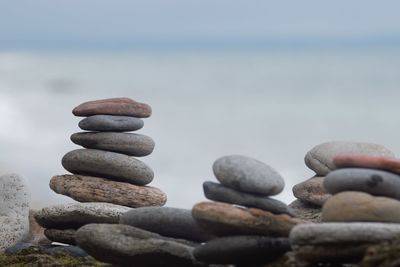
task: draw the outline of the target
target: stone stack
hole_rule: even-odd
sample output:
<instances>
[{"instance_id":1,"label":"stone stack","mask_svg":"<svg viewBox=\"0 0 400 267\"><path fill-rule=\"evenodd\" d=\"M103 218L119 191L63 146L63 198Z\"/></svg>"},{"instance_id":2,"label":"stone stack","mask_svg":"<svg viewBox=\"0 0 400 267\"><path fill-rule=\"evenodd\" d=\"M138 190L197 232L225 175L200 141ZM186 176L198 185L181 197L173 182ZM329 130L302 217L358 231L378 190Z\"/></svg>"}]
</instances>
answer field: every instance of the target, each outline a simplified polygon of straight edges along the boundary
<instances>
[{"instance_id":1,"label":"stone stack","mask_svg":"<svg viewBox=\"0 0 400 267\"><path fill-rule=\"evenodd\" d=\"M290 209L284 203L269 197L278 194L284 189L284 180L273 168L257 160L245 156L233 155L220 158L213 165L214 174L220 183L204 182L204 192L206 197L216 202L202 202L195 205L192 210L192 215L200 227L217 237L194 249L194 255L197 260L210 264L242 264L246 266L256 263L265 263L282 255L290 249L288 236L291 229L302 221L292 217Z\"/></svg>"},{"instance_id":2,"label":"stone stack","mask_svg":"<svg viewBox=\"0 0 400 267\"><path fill-rule=\"evenodd\" d=\"M36 213L35 218L40 225L46 228L45 235L52 241L70 244L75 244L75 234L77 229L86 224L93 223L118 223L121 215L132 208L152 206L163 206L166 202L166 195L159 189L147 186L153 179L154 175L152 169L136 158L151 154L154 148L154 141L148 136L126 132L140 130L144 124L140 118L148 118L151 114L151 106L126 98L109 99L86 102L76 107L73 111L74 116L87 117L80 121L79 127L87 132L76 133L71 136L71 141L85 148L71 151L64 156L62 160L63 167L73 174L54 176L50 182L50 188L57 193L62 194L82 203L66 204L44 208Z\"/></svg>"}]
</instances>

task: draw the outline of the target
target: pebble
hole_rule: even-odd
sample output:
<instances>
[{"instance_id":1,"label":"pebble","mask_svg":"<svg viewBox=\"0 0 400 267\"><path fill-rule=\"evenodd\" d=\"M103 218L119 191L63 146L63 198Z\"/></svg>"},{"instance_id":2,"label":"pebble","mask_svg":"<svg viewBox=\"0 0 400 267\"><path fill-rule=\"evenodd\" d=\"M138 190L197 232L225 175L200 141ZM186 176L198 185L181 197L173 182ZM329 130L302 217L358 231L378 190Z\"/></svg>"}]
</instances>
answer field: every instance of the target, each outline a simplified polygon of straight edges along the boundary
<instances>
[{"instance_id":1,"label":"pebble","mask_svg":"<svg viewBox=\"0 0 400 267\"><path fill-rule=\"evenodd\" d=\"M76 144L88 148L95 149L120 153L132 156L141 157L149 155L153 152L155 144L152 138L144 135L138 134L125 133L111 132L83 132L79 133L76 133L71 136L71 141Z\"/></svg>"},{"instance_id":2,"label":"pebble","mask_svg":"<svg viewBox=\"0 0 400 267\"><path fill-rule=\"evenodd\" d=\"M237 235L259 235L280 236L284 237L289 235L290 230L296 225L304 221L289 216L285 214L280 215L276 215L269 212L258 209L250 208L248 209L236 207L228 204L216 202L202 202L195 205L192 210L192 216L201 227L207 231L218 236Z\"/></svg>"},{"instance_id":3,"label":"pebble","mask_svg":"<svg viewBox=\"0 0 400 267\"><path fill-rule=\"evenodd\" d=\"M286 252L291 250L288 238L273 238L265 236L232 236L230 237L225 237L214 239L206 243L195 248L193 253L196 260L207 263L222 264L244 264L249 265L247 264L265 263L281 256Z\"/></svg>"},{"instance_id":4,"label":"pebble","mask_svg":"<svg viewBox=\"0 0 400 267\"><path fill-rule=\"evenodd\" d=\"M283 179L279 173L269 166L260 161L249 157L238 155L232 155L219 158L213 165L213 170L216 177L223 185L242 192L252 193L266 196L270 196L278 194L283 190L285 184Z\"/></svg>"},{"instance_id":5,"label":"pebble","mask_svg":"<svg viewBox=\"0 0 400 267\"><path fill-rule=\"evenodd\" d=\"M210 182L204 182L203 187L204 193L206 197L211 200L233 204L265 210L275 214L280 214L285 213L290 215L291 211L286 204L278 200L253 194L241 192L222 185L218 183Z\"/></svg>"},{"instance_id":6,"label":"pebble","mask_svg":"<svg viewBox=\"0 0 400 267\"><path fill-rule=\"evenodd\" d=\"M377 169L384 170L396 173L400 173L400 159L390 157L378 156L354 155L349 155L344 154L334 157L334 163L337 168L362 168Z\"/></svg>"},{"instance_id":7,"label":"pebble","mask_svg":"<svg viewBox=\"0 0 400 267\"><path fill-rule=\"evenodd\" d=\"M296 200L289 204L288 206L292 211L295 217L299 218L305 221L318 223L322 221L322 212L321 207L301 200L300 199L296 199Z\"/></svg>"},{"instance_id":8,"label":"pebble","mask_svg":"<svg viewBox=\"0 0 400 267\"><path fill-rule=\"evenodd\" d=\"M55 176L50 180L50 188L57 193L70 197L79 202L106 202L133 208L149 206L163 206L167 200L167 195L158 188L147 186L139 186L127 183L119 182L96 177L77 175L61 175Z\"/></svg>"},{"instance_id":9,"label":"pebble","mask_svg":"<svg viewBox=\"0 0 400 267\"><path fill-rule=\"evenodd\" d=\"M0 252L4 251L7 248L27 238L29 234L29 210L30 196L27 184L23 178L16 174L8 174L0 176L0 248Z\"/></svg>"},{"instance_id":10,"label":"pebble","mask_svg":"<svg viewBox=\"0 0 400 267\"><path fill-rule=\"evenodd\" d=\"M316 146L307 153L305 157L305 162L308 167L312 170L316 172L317 176L324 176L328 174L332 170L336 169L333 159L338 155L343 154L357 154L375 156L381 156L394 157L394 153L381 145L369 143L350 142L344 141L335 141L331 142L323 143Z\"/></svg>"},{"instance_id":11,"label":"pebble","mask_svg":"<svg viewBox=\"0 0 400 267\"><path fill-rule=\"evenodd\" d=\"M151 182L154 176L152 169L142 162L133 157L117 153L91 149L77 149L66 154L61 161L64 168L74 174L93 175L130 183L140 185L145 185Z\"/></svg>"},{"instance_id":12,"label":"pebble","mask_svg":"<svg viewBox=\"0 0 400 267\"><path fill-rule=\"evenodd\" d=\"M385 171L371 169L351 168L342 169L336 170L328 174L324 182L324 186L329 192L333 194L344 191L359 191L368 193L373 195L390 197L391 198L400 199L400 175Z\"/></svg>"},{"instance_id":13,"label":"pebble","mask_svg":"<svg viewBox=\"0 0 400 267\"><path fill-rule=\"evenodd\" d=\"M313 177L305 181L295 185L292 190L295 197L301 200L318 206L322 206L331 196L325 189L323 185L325 177L320 177L316 176L318 177Z\"/></svg>"},{"instance_id":14,"label":"pebble","mask_svg":"<svg viewBox=\"0 0 400 267\"><path fill-rule=\"evenodd\" d=\"M51 241L65 244L76 245L75 238L76 230L74 229L46 229L44 232L45 236Z\"/></svg>"},{"instance_id":15,"label":"pebble","mask_svg":"<svg viewBox=\"0 0 400 267\"><path fill-rule=\"evenodd\" d=\"M349 192L342 192L335 195L328 200L323 207L322 212L322 221L343 222L359 221L362 222L383 222L400 223L400 201L394 199L383 197L375 197L363 192L347 191Z\"/></svg>"},{"instance_id":16,"label":"pebble","mask_svg":"<svg viewBox=\"0 0 400 267\"><path fill-rule=\"evenodd\" d=\"M170 237L184 239L199 242L207 241L212 238L212 236L199 227L193 218L190 210L167 207L144 207L140 208L132 209L120 217L120 224L126 224L165 236Z\"/></svg>"},{"instance_id":17,"label":"pebble","mask_svg":"<svg viewBox=\"0 0 400 267\"><path fill-rule=\"evenodd\" d=\"M54 245L50 247L44 249L44 251L46 254L55 255L63 254L64 255L68 255L74 257L87 257L88 255L84 250L76 246L58 246Z\"/></svg>"},{"instance_id":18,"label":"pebble","mask_svg":"<svg viewBox=\"0 0 400 267\"><path fill-rule=\"evenodd\" d=\"M144 124L143 120L133 117L124 116L102 115L94 115L84 119L79 122L79 127L83 130L91 131L110 132L124 132L135 131L143 128Z\"/></svg>"},{"instance_id":19,"label":"pebble","mask_svg":"<svg viewBox=\"0 0 400 267\"><path fill-rule=\"evenodd\" d=\"M5 249L4 253L8 255L15 254L27 249L28 249L35 246L31 243L27 242L19 242Z\"/></svg>"},{"instance_id":20,"label":"pebble","mask_svg":"<svg viewBox=\"0 0 400 267\"><path fill-rule=\"evenodd\" d=\"M112 98L100 100L90 101L81 104L73 109L73 115L78 116L85 117L95 115L109 115L128 116L140 118L146 118L151 116L152 111L150 106L146 104L138 102L128 98Z\"/></svg>"}]
</instances>

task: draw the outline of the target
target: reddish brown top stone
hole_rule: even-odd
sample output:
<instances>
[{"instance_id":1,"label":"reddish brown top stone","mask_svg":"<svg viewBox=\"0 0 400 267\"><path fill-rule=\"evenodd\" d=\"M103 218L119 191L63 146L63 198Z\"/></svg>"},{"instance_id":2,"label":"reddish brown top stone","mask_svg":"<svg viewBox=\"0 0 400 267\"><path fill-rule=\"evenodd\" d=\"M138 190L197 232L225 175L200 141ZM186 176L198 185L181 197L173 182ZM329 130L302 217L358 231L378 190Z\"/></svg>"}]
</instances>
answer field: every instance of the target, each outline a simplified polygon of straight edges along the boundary
<instances>
[{"instance_id":1,"label":"reddish brown top stone","mask_svg":"<svg viewBox=\"0 0 400 267\"><path fill-rule=\"evenodd\" d=\"M385 170L397 173L400 173L400 159L393 158L389 157L377 156L355 155L349 155L344 154L334 157L334 163L337 168L342 168L353 167L377 169Z\"/></svg>"},{"instance_id":2,"label":"reddish brown top stone","mask_svg":"<svg viewBox=\"0 0 400 267\"><path fill-rule=\"evenodd\" d=\"M73 109L73 115L83 117L95 115L109 115L130 116L140 118L146 118L151 116L152 110L150 106L146 104L138 102L128 98L122 97L124 98L114 98L99 100L91 101L83 103Z\"/></svg>"}]
</instances>

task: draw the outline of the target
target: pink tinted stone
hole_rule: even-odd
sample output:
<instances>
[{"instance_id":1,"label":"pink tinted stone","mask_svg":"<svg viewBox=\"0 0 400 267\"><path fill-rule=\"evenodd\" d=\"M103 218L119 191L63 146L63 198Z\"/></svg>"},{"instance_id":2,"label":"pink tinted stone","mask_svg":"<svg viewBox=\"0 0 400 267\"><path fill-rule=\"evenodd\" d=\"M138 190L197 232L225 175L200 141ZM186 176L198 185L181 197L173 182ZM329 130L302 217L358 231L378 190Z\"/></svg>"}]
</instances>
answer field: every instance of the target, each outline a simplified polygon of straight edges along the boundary
<instances>
[{"instance_id":1,"label":"pink tinted stone","mask_svg":"<svg viewBox=\"0 0 400 267\"><path fill-rule=\"evenodd\" d=\"M350 167L352 168L356 167L361 168L366 168L386 170L391 172L400 173L400 159L393 158L389 157L379 156L355 155L349 155L343 154L335 157L334 159L334 163L337 168L346 168Z\"/></svg>"}]
</instances>

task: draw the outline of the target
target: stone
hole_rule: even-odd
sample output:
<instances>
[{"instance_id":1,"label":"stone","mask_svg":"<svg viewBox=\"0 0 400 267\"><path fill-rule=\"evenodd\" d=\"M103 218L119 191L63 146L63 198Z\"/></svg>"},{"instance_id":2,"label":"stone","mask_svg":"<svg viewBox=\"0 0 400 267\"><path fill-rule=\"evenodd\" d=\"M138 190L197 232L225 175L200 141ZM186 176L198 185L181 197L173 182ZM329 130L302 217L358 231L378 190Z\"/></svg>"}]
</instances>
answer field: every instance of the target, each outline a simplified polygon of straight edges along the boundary
<instances>
[{"instance_id":1,"label":"stone","mask_svg":"<svg viewBox=\"0 0 400 267\"><path fill-rule=\"evenodd\" d=\"M5 249L4 253L7 255L15 254L20 252L21 251L28 249L34 246L32 243L26 242L19 242Z\"/></svg>"},{"instance_id":2,"label":"stone","mask_svg":"<svg viewBox=\"0 0 400 267\"><path fill-rule=\"evenodd\" d=\"M23 178L16 174L8 174L0 176L0 252L4 251L7 248L27 238L29 231L29 210L30 196L27 184Z\"/></svg>"},{"instance_id":3,"label":"stone","mask_svg":"<svg viewBox=\"0 0 400 267\"><path fill-rule=\"evenodd\" d=\"M35 218L39 225L48 229L76 229L88 223L118 223L121 215L130 210L130 208L108 203L97 203L76 203L60 204L43 208L35 214Z\"/></svg>"},{"instance_id":4,"label":"stone","mask_svg":"<svg viewBox=\"0 0 400 267\"><path fill-rule=\"evenodd\" d=\"M73 115L78 116L85 117L95 115L107 115L128 116L140 118L146 118L151 116L152 111L150 106L146 104L138 102L128 98L112 98L100 100L90 101L81 104L73 109Z\"/></svg>"},{"instance_id":5,"label":"stone","mask_svg":"<svg viewBox=\"0 0 400 267\"><path fill-rule=\"evenodd\" d=\"M75 238L76 230L74 229L46 229L44 232L45 236L51 241L65 244L76 245Z\"/></svg>"},{"instance_id":6,"label":"stone","mask_svg":"<svg viewBox=\"0 0 400 267\"><path fill-rule=\"evenodd\" d=\"M120 220L120 224L125 224L159 234L164 236L189 240L197 242L201 242L206 241L212 238L212 236L199 227L193 218L190 210L167 207L142 207L140 208L132 209L121 216Z\"/></svg>"},{"instance_id":7,"label":"stone","mask_svg":"<svg viewBox=\"0 0 400 267\"><path fill-rule=\"evenodd\" d=\"M22 242L29 243L35 246L40 245L51 244L52 241L46 238L45 234L44 236L44 231L45 229L39 225L36 221L34 217L37 212L37 210L30 209L29 212L29 235Z\"/></svg>"},{"instance_id":8,"label":"stone","mask_svg":"<svg viewBox=\"0 0 400 267\"><path fill-rule=\"evenodd\" d=\"M247 264L265 263L281 256L286 252L291 250L288 238L273 238L265 236L232 236L230 237L225 237L214 239L202 245L196 247L193 253L196 260L207 263L224 264Z\"/></svg>"},{"instance_id":9,"label":"stone","mask_svg":"<svg viewBox=\"0 0 400 267\"><path fill-rule=\"evenodd\" d=\"M345 154L349 155L357 154L373 156L381 156L394 157L394 153L381 145L369 143L352 142L344 141L334 141L320 144L311 149L305 156L305 162L308 167L312 170L316 172L317 176L324 176L328 174L332 170L336 169L333 159L337 156L341 154Z\"/></svg>"},{"instance_id":10,"label":"stone","mask_svg":"<svg viewBox=\"0 0 400 267\"><path fill-rule=\"evenodd\" d=\"M135 131L141 129L144 125L143 120L134 117L124 116L102 115L94 115L89 117L85 118L79 122L79 127L83 130L91 131L108 132L124 132Z\"/></svg>"},{"instance_id":11,"label":"stone","mask_svg":"<svg viewBox=\"0 0 400 267\"><path fill-rule=\"evenodd\" d=\"M368 193L373 195L390 197L391 198L400 199L400 175L385 171L371 169L351 168L342 169L336 170L328 174L324 182L324 186L326 190L333 194L345 191L359 191Z\"/></svg>"},{"instance_id":12,"label":"stone","mask_svg":"<svg viewBox=\"0 0 400 267\"><path fill-rule=\"evenodd\" d=\"M58 176L54 176L50 181L50 188L57 193L70 197L79 202L105 202L128 207L134 208L150 206L163 206L167 200L167 195L158 188L147 186L139 186L127 183L119 182L96 177L77 175L60 175Z\"/></svg>"},{"instance_id":13,"label":"stone","mask_svg":"<svg viewBox=\"0 0 400 267\"><path fill-rule=\"evenodd\" d=\"M398 266L399 262L400 254L399 256L400 250L400 240L398 237L397 239L381 243L374 245L368 247L361 262L359 264L360 267L391 267Z\"/></svg>"},{"instance_id":14,"label":"stone","mask_svg":"<svg viewBox=\"0 0 400 267\"><path fill-rule=\"evenodd\" d=\"M104 177L115 180L140 185L145 185L149 183L153 180L154 176L152 169L142 162L133 157L117 153L91 149L78 149L68 153L63 157L62 162L63 167L68 171L74 174L90 175Z\"/></svg>"},{"instance_id":15,"label":"stone","mask_svg":"<svg viewBox=\"0 0 400 267\"><path fill-rule=\"evenodd\" d=\"M292 211L295 217L299 218L305 221L317 223L322 221L322 212L321 207L307 202L305 202L299 199L297 199L288 205L288 206Z\"/></svg>"},{"instance_id":16,"label":"stone","mask_svg":"<svg viewBox=\"0 0 400 267\"><path fill-rule=\"evenodd\" d=\"M79 133L76 133L71 136L71 141L76 144L87 148L108 151L124 154L137 157L141 157L149 155L152 153L155 145L153 139L147 136L139 134L124 133L112 132L83 132Z\"/></svg>"},{"instance_id":17,"label":"stone","mask_svg":"<svg viewBox=\"0 0 400 267\"><path fill-rule=\"evenodd\" d=\"M79 246L84 249L87 253L100 261L125 266L131 266L134 262L136 266L150 266L154 267L163 266L200 266L193 257L193 247L177 242L173 239L168 238L143 230L127 225L95 224L89 224L82 227L77 231L76 240Z\"/></svg>"},{"instance_id":18,"label":"stone","mask_svg":"<svg viewBox=\"0 0 400 267\"><path fill-rule=\"evenodd\" d=\"M400 159L395 158L391 157L380 156L354 155L343 154L335 157L333 161L337 169L344 168L364 168L384 170L396 173L400 173Z\"/></svg>"},{"instance_id":19,"label":"stone","mask_svg":"<svg viewBox=\"0 0 400 267\"><path fill-rule=\"evenodd\" d=\"M353 221L364 222L379 222L400 223L400 201L394 199L383 197L375 197L363 192L347 191L349 192L342 192L335 195L326 202L322 210L322 220L329 222L349 222Z\"/></svg>"},{"instance_id":20,"label":"stone","mask_svg":"<svg viewBox=\"0 0 400 267\"><path fill-rule=\"evenodd\" d=\"M331 195L327 192L323 186L323 184L325 177L316 176L309 179L305 181L295 185L292 189L293 193L295 197L301 200L318 206L322 206Z\"/></svg>"},{"instance_id":21,"label":"stone","mask_svg":"<svg viewBox=\"0 0 400 267\"><path fill-rule=\"evenodd\" d=\"M291 211L286 204L278 200L253 194L241 192L222 185L217 183L211 182L204 182L203 187L206 198L219 202L223 202L233 204L265 210L275 214L280 214L285 213L291 215Z\"/></svg>"},{"instance_id":22,"label":"stone","mask_svg":"<svg viewBox=\"0 0 400 267\"><path fill-rule=\"evenodd\" d=\"M239 235L259 235L280 236L284 237L289 235L290 230L296 225L304 221L289 216L285 214L280 215L276 215L267 211L251 208L248 209L236 207L228 204L216 202L202 202L195 205L192 210L192 216L200 226L207 231L218 236Z\"/></svg>"},{"instance_id":23,"label":"stone","mask_svg":"<svg viewBox=\"0 0 400 267\"><path fill-rule=\"evenodd\" d=\"M89 256L85 251L80 248L76 246L62 246L56 245L48 248L45 248L44 251L46 254L53 255L61 255L59 254L68 255L74 257L87 257Z\"/></svg>"},{"instance_id":24,"label":"stone","mask_svg":"<svg viewBox=\"0 0 400 267\"><path fill-rule=\"evenodd\" d=\"M283 179L279 173L269 166L260 161L249 157L237 155L228 156L222 157L215 161L213 165L213 170L216 177L221 183L223 185L242 192L252 193L266 196L270 196L278 194L283 190L285 184Z\"/></svg>"}]
</instances>

